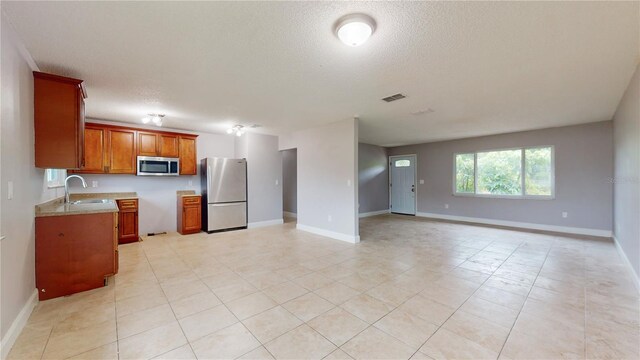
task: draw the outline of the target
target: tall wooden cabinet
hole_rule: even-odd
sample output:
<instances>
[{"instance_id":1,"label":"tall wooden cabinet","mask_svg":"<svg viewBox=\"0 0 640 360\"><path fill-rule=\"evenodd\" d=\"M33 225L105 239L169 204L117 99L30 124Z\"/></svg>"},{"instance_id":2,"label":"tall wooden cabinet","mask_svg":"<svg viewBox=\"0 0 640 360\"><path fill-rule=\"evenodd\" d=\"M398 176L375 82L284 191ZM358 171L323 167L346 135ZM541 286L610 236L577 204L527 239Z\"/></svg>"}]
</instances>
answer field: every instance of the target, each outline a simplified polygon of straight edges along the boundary
<instances>
[{"instance_id":1,"label":"tall wooden cabinet","mask_svg":"<svg viewBox=\"0 0 640 360\"><path fill-rule=\"evenodd\" d=\"M122 244L140 241L139 240L139 234L138 227L139 223L138 218L138 199L120 199L116 201L119 209L118 234L118 243Z\"/></svg>"},{"instance_id":2,"label":"tall wooden cabinet","mask_svg":"<svg viewBox=\"0 0 640 360\"><path fill-rule=\"evenodd\" d=\"M34 80L34 112L35 146L35 166L39 168L78 169L84 165L84 100L86 93L83 87L82 80L38 72L33 72Z\"/></svg>"},{"instance_id":3,"label":"tall wooden cabinet","mask_svg":"<svg viewBox=\"0 0 640 360\"><path fill-rule=\"evenodd\" d=\"M117 174L135 174L137 169L136 131L127 129L109 128L106 133L108 140L108 145L107 152L109 162L106 173Z\"/></svg>"}]
</instances>

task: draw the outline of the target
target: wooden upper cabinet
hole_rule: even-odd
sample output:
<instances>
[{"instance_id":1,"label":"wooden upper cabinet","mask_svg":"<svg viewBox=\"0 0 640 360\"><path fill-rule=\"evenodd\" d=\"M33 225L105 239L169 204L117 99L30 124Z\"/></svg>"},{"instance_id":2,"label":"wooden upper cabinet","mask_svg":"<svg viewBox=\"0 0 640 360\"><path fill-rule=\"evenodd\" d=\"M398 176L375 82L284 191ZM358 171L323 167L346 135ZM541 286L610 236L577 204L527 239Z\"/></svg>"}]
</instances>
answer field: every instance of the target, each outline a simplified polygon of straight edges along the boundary
<instances>
[{"instance_id":1,"label":"wooden upper cabinet","mask_svg":"<svg viewBox=\"0 0 640 360\"><path fill-rule=\"evenodd\" d=\"M35 140L35 166L41 168L78 169L82 167L84 159L84 99L86 95L81 80L33 71L34 81L34 118Z\"/></svg>"},{"instance_id":2,"label":"wooden upper cabinet","mask_svg":"<svg viewBox=\"0 0 640 360\"><path fill-rule=\"evenodd\" d=\"M107 169L107 160L105 155L106 149L106 137L105 135L106 131L104 128L87 125L85 128L84 145L85 163L79 172L88 173L104 173Z\"/></svg>"},{"instance_id":3,"label":"wooden upper cabinet","mask_svg":"<svg viewBox=\"0 0 640 360\"><path fill-rule=\"evenodd\" d=\"M135 130L112 128L107 129L108 139L108 159L109 157L108 173L125 174L136 174L137 167L136 134Z\"/></svg>"},{"instance_id":4,"label":"wooden upper cabinet","mask_svg":"<svg viewBox=\"0 0 640 360\"><path fill-rule=\"evenodd\" d=\"M88 123L83 137L85 158L85 165L77 170L70 170L69 173L85 173L94 174L98 173L137 174L137 156L154 156L180 158L180 175L193 175L197 174L196 143L197 135L182 134L138 129L104 124Z\"/></svg>"},{"instance_id":5,"label":"wooden upper cabinet","mask_svg":"<svg viewBox=\"0 0 640 360\"><path fill-rule=\"evenodd\" d=\"M174 135L166 134L159 134L159 156L164 157L179 157L179 141L178 136Z\"/></svg>"},{"instance_id":6,"label":"wooden upper cabinet","mask_svg":"<svg viewBox=\"0 0 640 360\"><path fill-rule=\"evenodd\" d=\"M158 142L158 133L146 132L138 131L138 156L151 156L153 157L158 156L159 145Z\"/></svg>"},{"instance_id":7,"label":"wooden upper cabinet","mask_svg":"<svg viewBox=\"0 0 640 360\"><path fill-rule=\"evenodd\" d=\"M197 162L196 141L196 137L190 136L179 136L179 148L180 170L180 175L197 175Z\"/></svg>"}]
</instances>

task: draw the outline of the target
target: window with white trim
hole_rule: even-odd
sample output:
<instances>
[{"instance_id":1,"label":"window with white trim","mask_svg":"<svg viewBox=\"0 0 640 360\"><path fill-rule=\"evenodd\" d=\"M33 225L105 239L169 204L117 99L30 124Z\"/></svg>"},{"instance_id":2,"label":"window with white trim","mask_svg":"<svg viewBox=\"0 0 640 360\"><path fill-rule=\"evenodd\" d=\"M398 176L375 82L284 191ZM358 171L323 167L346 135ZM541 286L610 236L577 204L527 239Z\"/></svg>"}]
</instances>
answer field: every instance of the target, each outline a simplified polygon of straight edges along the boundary
<instances>
[{"instance_id":1,"label":"window with white trim","mask_svg":"<svg viewBox=\"0 0 640 360\"><path fill-rule=\"evenodd\" d=\"M64 181L66 177L66 169L46 169L45 174L46 183L48 188L64 187Z\"/></svg>"},{"instance_id":2,"label":"window with white trim","mask_svg":"<svg viewBox=\"0 0 640 360\"><path fill-rule=\"evenodd\" d=\"M488 197L521 198L554 198L554 148L550 146L509 149L454 154L454 180L453 187L455 195L466 195Z\"/></svg>"}]
</instances>

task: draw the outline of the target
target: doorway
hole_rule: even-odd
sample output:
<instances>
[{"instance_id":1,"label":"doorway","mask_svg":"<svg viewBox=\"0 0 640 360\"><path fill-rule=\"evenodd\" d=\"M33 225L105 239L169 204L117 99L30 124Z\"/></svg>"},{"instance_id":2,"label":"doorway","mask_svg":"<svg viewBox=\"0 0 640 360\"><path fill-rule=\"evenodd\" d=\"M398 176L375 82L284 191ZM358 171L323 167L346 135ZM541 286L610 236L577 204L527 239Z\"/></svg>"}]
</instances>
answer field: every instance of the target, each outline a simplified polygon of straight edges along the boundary
<instances>
[{"instance_id":1,"label":"doorway","mask_svg":"<svg viewBox=\"0 0 640 360\"><path fill-rule=\"evenodd\" d=\"M411 215L416 215L416 155L401 155L399 156L389 156L390 177L389 181L390 209L392 213Z\"/></svg>"},{"instance_id":2,"label":"doorway","mask_svg":"<svg viewBox=\"0 0 640 360\"><path fill-rule=\"evenodd\" d=\"M286 223L295 223L297 219L297 149L281 150L282 158L282 168L283 172L282 176L283 210L283 218Z\"/></svg>"}]
</instances>

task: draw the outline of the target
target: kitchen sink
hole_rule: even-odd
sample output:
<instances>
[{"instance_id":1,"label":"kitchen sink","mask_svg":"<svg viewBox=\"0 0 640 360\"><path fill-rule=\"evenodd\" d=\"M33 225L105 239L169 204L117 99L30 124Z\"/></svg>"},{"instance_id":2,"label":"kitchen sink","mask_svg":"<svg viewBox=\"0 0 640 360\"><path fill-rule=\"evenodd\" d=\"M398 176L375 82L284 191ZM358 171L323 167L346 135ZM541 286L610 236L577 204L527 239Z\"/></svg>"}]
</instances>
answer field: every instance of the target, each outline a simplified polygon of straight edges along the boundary
<instances>
[{"instance_id":1,"label":"kitchen sink","mask_svg":"<svg viewBox=\"0 0 640 360\"><path fill-rule=\"evenodd\" d=\"M73 201L69 204L77 205L86 204L105 204L111 202L111 200L107 199L84 199L82 200Z\"/></svg>"}]
</instances>

